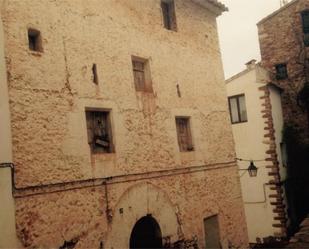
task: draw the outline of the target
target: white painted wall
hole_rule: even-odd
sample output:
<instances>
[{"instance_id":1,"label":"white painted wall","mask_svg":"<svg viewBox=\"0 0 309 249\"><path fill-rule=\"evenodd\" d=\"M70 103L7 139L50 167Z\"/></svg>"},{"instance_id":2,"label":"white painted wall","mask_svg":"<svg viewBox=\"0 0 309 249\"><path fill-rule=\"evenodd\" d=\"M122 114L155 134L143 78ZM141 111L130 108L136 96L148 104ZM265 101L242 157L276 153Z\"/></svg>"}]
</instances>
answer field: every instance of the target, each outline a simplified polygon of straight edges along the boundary
<instances>
[{"instance_id":1,"label":"white painted wall","mask_svg":"<svg viewBox=\"0 0 309 249\"><path fill-rule=\"evenodd\" d=\"M253 160L261 160L265 159L265 152L269 146L263 142L265 133L264 128L264 122L262 118L262 100L259 98L264 94L258 88L264 85L267 79L267 74L263 69L256 65L235 76L230 80L226 84L228 96L241 94L245 94L248 122L236 124L232 125L237 157L239 158ZM273 192L266 183L271 179L268 175L268 171L265 167L267 163L265 161L255 162L255 164L258 168L258 174L256 178L249 177L247 171L240 171L240 177L244 203L250 243L255 243L257 237L261 238L275 235L280 230L272 227L274 214L272 212L273 207L270 204L270 200L267 196ZM274 103L274 108L276 127L276 137L280 148L281 136L279 135L282 124L282 112L280 104L280 94L274 90L272 96ZM248 168L249 162L241 160L238 164L240 169Z\"/></svg>"},{"instance_id":2,"label":"white painted wall","mask_svg":"<svg viewBox=\"0 0 309 249\"><path fill-rule=\"evenodd\" d=\"M11 172L10 168L0 168L0 237L0 248L15 248L20 247L18 240L16 236L15 221L15 208L14 199L12 195L12 191ZM3 27L1 17L0 18L0 90L0 158L0 163L12 162L12 152L11 135L10 118L8 97L8 93L5 60L4 56Z\"/></svg>"},{"instance_id":3,"label":"white painted wall","mask_svg":"<svg viewBox=\"0 0 309 249\"><path fill-rule=\"evenodd\" d=\"M286 169L283 165L282 160L282 153L284 153L285 152L281 152L280 143L281 143L283 138L282 133L284 125L283 118L283 114L281 100L281 95L280 91L276 88L274 87L270 87L270 96L272 108L272 114L275 132L276 144L276 148L278 157L281 180L283 182L286 178Z\"/></svg>"}]
</instances>

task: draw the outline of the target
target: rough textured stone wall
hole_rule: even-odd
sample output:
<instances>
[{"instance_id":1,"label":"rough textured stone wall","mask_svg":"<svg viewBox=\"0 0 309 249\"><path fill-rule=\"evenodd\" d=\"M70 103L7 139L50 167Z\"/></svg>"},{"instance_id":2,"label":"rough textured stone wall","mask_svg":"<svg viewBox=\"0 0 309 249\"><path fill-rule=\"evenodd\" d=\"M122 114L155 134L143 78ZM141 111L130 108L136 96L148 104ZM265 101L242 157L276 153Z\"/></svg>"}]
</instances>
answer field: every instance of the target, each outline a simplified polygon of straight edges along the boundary
<instances>
[{"instance_id":1,"label":"rough textured stone wall","mask_svg":"<svg viewBox=\"0 0 309 249\"><path fill-rule=\"evenodd\" d=\"M62 191L46 194L42 194L31 196L24 196L16 199L17 210L16 215L18 233L24 245L30 247L59 247L66 241L77 240L76 248L98 248L101 241L110 248L119 248L119 244L124 239L128 243L120 245L127 247L133 225L141 216L136 217L134 205L137 205L136 209L142 209L140 213L144 215L151 214L158 220L163 233L163 237L170 236L173 243L182 237L182 233L186 239L198 236L200 248L204 247L204 234L203 219L215 215L219 215L220 233L222 246L226 249L228 245L247 247L247 236L241 193L238 186L235 182L238 173L233 164L230 167L186 174L172 175L167 177L118 183L107 184L107 193L104 185L74 190ZM147 191L147 195L154 195L151 205L147 205L149 197L144 198L144 192L131 190L142 184L150 184L161 190L156 192ZM159 211L169 209L177 216L178 226L174 227L173 217L163 214ZM131 202L127 203L121 201L125 196L131 196ZM172 234L163 232L175 229L179 232ZM161 191L165 193L164 202L160 195ZM107 203L110 213L106 213ZM164 208L167 204L169 208Z\"/></svg>"},{"instance_id":2,"label":"rough textured stone wall","mask_svg":"<svg viewBox=\"0 0 309 249\"><path fill-rule=\"evenodd\" d=\"M138 0L125 2L92 0L90 4L83 1L40 1L31 5L26 1L8 1L3 11L6 33L8 71L13 129L14 159L16 166L17 186L24 186L104 176L113 174L166 168L181 164L181 159L178 151L174 115L179 114L192 116L194 142L196 149L187 160L194 164L217 161L220 156L222 162L233 158L233 145L227 112L224 86L216 28L215 16L199 6L187 1L177 1L177 12L178 32L168 31L162 27L160 2ZM111 155L101 155L91 158L87 138L85 115L85 107L112 108L112 124L116 154ZM137 93L134 88L131 55L149 59L154 94L145 94ZM36 53L28 50L27 27L32 27L41 31L44 53ZM91 70L93 62L98 66L99 86L92 83ZM218 148L217 140L225 136L225 145ZM178 99L176 87L178 83L183 97Z\"/></svg>"},{"instance_id":3,"label":"rough textured stone wall","mask_svg":"<svg viewBox=\"0 0 309 249\"><path fill-rule=\"evenodd\" d=\"M138 180L131 177L128 183L109 186L112 210L106 209L106 191L100 187L84 186L88 179L103 179L107 177L123 175L123 182L127 182L126 175L135 176L155 171L180 170L174 177L151 180L167 193L172 203L177 204L182 215L186 236L195 233L202 239L202 218L218 212L220 216L222 236L236 245L246 245L247 238L239 184L237 177L232 135L229 121L217 33L215 15L190 1L175 0L178 32L169 31L163 28L160 1L139 0L129 1L108 0L74 1L39 0L31 3L27 0L9 0L3 5L2 14L5 28L10 104L12 118L13 158L15 169L17 224L18 234L25 246L32 247L60 246L66 241L78 238L80 247L99 247L100 241L106 241L109 229L106 213L115 212L114 205L126 188ZM92 154L88 144L85 111L86 107L110 109L115 153L109 154ZM153 93L135 92L132 69L131 56L138 56L149 60ZM174 116L190 116L194 152L179 153ZM27 28L34 28L41 32L43 53L33 52L28 49ZM91 71L93 63L97 64L99 84L93 84ZM190 167L204 166L193 175L183 175ZM226 166L230 169L211 169L207 165ZM180 86L181 98L177 95L176 84ZM69 190L72 183L61 185L66 182L74 182L74 190Z\"/></svg>"},{"instance_id":4,"label":"rough textured stone wall","mask_svg":"<svg viewBox=\"0 0 309 249\"><path fill-rule=\"evenodd\" d=\"M282 96L282 101L284 113L284 122L296 124L305 131L305 134L308 134L308 125L307 116L297 104L297 94L303 86L305 81L304 62L305 57L308 57L308 48L304 47L301 12L309 8L309 3L305 0L292 1L292 2L270 16L258 23L259 36L262 61L262 65L275 75L275 64L287 63L288 73L288 79L284 80L280 80L272 79L285 90Z\"/></svg>"}]
</instances>

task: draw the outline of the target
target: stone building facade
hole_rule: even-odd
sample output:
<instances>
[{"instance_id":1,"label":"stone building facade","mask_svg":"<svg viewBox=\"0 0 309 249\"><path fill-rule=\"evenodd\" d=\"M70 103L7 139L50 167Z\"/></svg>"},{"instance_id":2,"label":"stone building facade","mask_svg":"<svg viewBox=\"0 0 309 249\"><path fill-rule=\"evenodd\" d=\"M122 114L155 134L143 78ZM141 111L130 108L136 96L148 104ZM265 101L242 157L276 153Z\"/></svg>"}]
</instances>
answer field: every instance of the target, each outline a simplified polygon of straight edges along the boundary
<instances>
[{"instance_id":1,"label":"stone building facade","mask_svg":"<svg viewBox=\"0 0 309 249\"><path fill-rule=\"evenodd\" d=\"M282 97L285 123L291 123L298 126L302 130L304 135L308 137L309 122L307 113L300 108L297 102L297 97L305 82L309 80L308 76L309 66L309 31L307 26L309 25L309 2L306 0L293 0L275 12L261 20L257 25L258 27L262 64L266 69L273 73L273 80L285 90Z\"/></svg>"},{"instance_id":2,"label":"stone building facade","mask_svg":"<svg viewBox=\"0 0 309 249\"><path fill-rule=\"evenodd\" d=\"M309 0L293 0L286 4L278 10L265 18L257 24L258 28L262 60L261 62L264 67L272 73L272 80L283 89L282 100L283 113L285 126L284 132L287 151L287 177L286 181L280 183L285 185L288 204L289 221L288 222L288 234L292 234L297 231L298 226L308 213L309 209L309 205L308 201L309 196L308 187L308 169L309 117L308 99L309 79Z\"/></svg>"},{"instance_id":3,"label":"stone building facade","mask_svg":"<svg viewBox=\"0 0 309 249\"><path fill-rule=\"evenodd\" d=\"M229 118L216 24L216 17L227 9L215 0L178 0L172 1L148 0L120 1L114 0L68 1L39 0L29 4L29 0L8 0L1 7L4 30L13 151L13 192L15 201L17 234L23 246L34 248L58 247L93 248L132 248L146 245L139 245L142 236L151 236L152 246L168 246L179 240L197 238L199 247L230 246L246 247L248 242L245 219L231 128Z\"/></svg>"}]
</instances>

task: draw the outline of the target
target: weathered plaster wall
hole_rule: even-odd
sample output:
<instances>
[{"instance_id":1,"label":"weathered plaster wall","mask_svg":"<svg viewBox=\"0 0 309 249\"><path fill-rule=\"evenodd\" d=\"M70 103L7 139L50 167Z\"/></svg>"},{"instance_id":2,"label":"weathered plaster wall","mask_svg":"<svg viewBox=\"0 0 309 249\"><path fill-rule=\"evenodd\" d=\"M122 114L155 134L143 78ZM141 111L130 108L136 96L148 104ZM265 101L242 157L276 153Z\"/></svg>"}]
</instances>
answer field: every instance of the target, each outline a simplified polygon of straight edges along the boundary
<instances>
[{"instance_id":1,"label":"weathered plaster wall","mask_svg":"<svg viewBox=\"0 0 309 249\"><path fill-rule=\"evenodd\" d=\"M263 66L275 74L275 64L287 63L289 79L276 81L276 84L280 85L284 90L282 98L284 121L287 123L292 123L297 125L304 130L304 134L307 134L308 128L308 122L306 114L297 106L297 93L302 88L305 81L304 68L303 64L306 53L308 54L308 48L305 48L303 44L303 35L301 15L301 11L308 9L309 5L308 1L304 0L297 0L292 2L270 16L264 19L258 24L258 28L262 62Z\"/></svg>"},{"instance_id":2,"label":"weathered plaster wall","mask_svg":"<svg viewBox=\"0 0 309 249\"><path fill-rule=\"evenodd\" d=\"M12 193L11 170L10 168L0 168L0 204L1 202L0 211L0 248L6 248L15 247L19 246L18 241L16 234L15 223L15 206L14 199ZM9 102L7 81L4 48L4 39L2 19L0 14L0 90L1 88L0 95L0 163L8 163L12 162L12 148L10 123Z\"/></svg>"},{"instance_id":3,"label":"weathered plaster wall","mask_svg":"<svg viewBox=\"0 0 309 249\"><path fill-rule=\"evenodd\" d=\"M264 123L261 112L262 108L262 100L259 98L263 95L258 89L261 84L256 83L256 70L252 68L252 70L232 81L227 83L227 88L228 96L231 96L241 94L245 94L248 122L236 124L232 124L234 138L235 142L236 154L238 158L261 160L265 158L265 152L267 149L267 145L263 143L264 137ZM272 209L268 196L270 191L268 186L263 186L271 179L267 174L269 169L266 169L266 162L255 162L256 166L259 167L258 172L258 176L255 178L250 178L247 172L240 171L242 190L248 228L249 240L251 243L255 243L257 237L261 238L273 235L277 231L272 227L273 219ZM243 169L248 168L249 162L245 161L238 162L239 168Z\"/></svg>"},{"instance_id":4,"label":"weathered plaster wall","mask_svg":"<svg viewBox=\"0 0 309 249\"><path fill-rule=\"evenodd\" d=\"M256 65L228 80L226 85L228 94L230 96L241 94L245 95L248 122L232 124L234 138L235 142L236 154L238 158L250 160L264 160L253 163L258 167L258 174L256 178L249 177L248 172L240 171L241 178L241 184L248 228L249 240L251 243L255 243L257 238L264 238L270 236L283 236L281 228L272 226L278 222L275 219L277 213L273 212L274 206L270 203L274 202L271 196L277 193L269 184L273 179L273 175L269 175L272 170L267 166L271 163L265 159L270 157L269 150L270 139L264 135L270 130L265 128L265 121L264 117L265 113L265 100L264 93L259 88L264 86L268 89L266 85L269 79L266 71L258 65ZM275 124L276 138L275 143L279 145L279 151L282 140L281 136L283 119L281 110L280 93L272 89L272 102L274 109L270 106L270 110L275 117ZM239 169L244 169L248 168L250 162L246 161L238 161ZM280 160L281 174L285 173Z\"/></svg>"},{"instance_id":5,"label":"weathered plaster wall","mask_svg":"<svg viewBox=\"0 0 309 249\"><path fill-rule=\"evenodd\" d=\"M183 217L186 238L192 234L198 234L202 246L202 223L205 216L218 212L222 221L222 237L236 245L245 245L247 241L240 189L235 167L233 141L228 115L223 74L217 35L215 15L200 6L185 0L175 0L178 32L169 31L163 28L160 1L136 0L132 1L102 0L81 1L63 1L43 0L30 4L28 0L9 0L2 10L5 26L10 102L10 108L12 113L13 159L16 166L16 184L18 188L64 182L173 169L184 169L190 166L218 164L223 167L230 162L229 168L206 171L206 167L193 175L182 175L150 181L165 191L174 205L178 205ZM58 246L78 236L80 247L98 247L100 241L106 241L109 227L106 218L106 204L104 188L96 187L49 194L42 194L30 197L17 197L17 221L18 233L25 246ZM92 155L88 144L85 114L85 107L111 109L111 116L115 153L111 154ZM138 93L134 89L131 55L149 59L154 94ZM195 152L180 153L178 148L174 115L191 115L191 126ZM28 48L27 31L29 27L41 30L44 53L29 52ZM133 182L109 186L112 211L121 196ZM98 65L99 85L92 84L91 70L93 62ZM176 84L179 84L182 97L177 96ZM139 203L140 199L137 195L134 200ZM164 222L173 221L172 216Z\"/></svg>"},{"instance_id":6,"label":"weathered plaster wall","mask_svg":"<svg viewBox=\"0 0 309 249\"><path fill-rule=\"evenodd\" d=\"M97 187L73 191L66 191L17 199L17 227L25 246L46 247L58 247L63 244L65 240L69 241L78 237L77 249L86 247L97 248L102 240L107 248L128 248L130 235L135 222L142 217L151 214L158 220L164 237L171 236L172 241L178 241L182 231L187 239L197 234L201 248L204 244L204 236L203 219L212 215L219 214L220 229L223 248L227 248L229 241L232 245L245 247L247 242L244 216L242 211L243 207L240 191L234 180L238 174L235 167L230 167L225 169L202 172L134 182L108 185L106 198L104 185ZM111 223L107 223L106 212L107 198L109 207L112 211Z\"/></svg>"},{"instance_id":7,"label":"weathered plaster wall","mask_svg":"<svg viewBox=\"0 0 309 249\"><path fill-rule=\"evenodd\" d=\"M0 87L1 91L0 100L0 138L1 136L0 143L0 163L8 162L12 162L12 147L11 134L9 105L8 86L6 71L5 57L4 44L4 40L3 25L2 20L0 14L0 73Z\"/></svg>"},{"instance_id":8,"label":"weathered plaster wall","mask_svg":"<svg viewBox=\"0 0 309 249\"><path fill-rule=\"evenodd\" d=\"M269 87L270 94L270 98L272 113L273 124L275 133L276 148L276 152L278 156L278 160L280 167L280 173L281 179L283 182L286 178L286 169L283 165L283 161L282 154L286 152L285 151L281 151L281 143L283 142L283 138L282 133L284 125L283 120L282 99L281 97L282 93L277 89L273 87Z\"/></svg>"},{"instance_id":9,"label":"weathered plaster wall","mask_svg":"<svg viewBox=\"0 0 309 249\"><path fill-rule=\"evenodd\" d=\"M178 32L168 31L162 27L162 20L159 1L144 1L140 0L125 2L92 0L90 4L83 1L67 1L57 2L45 0L29 6L28 1L9 1L4 12L4 18L6 30L7 56L12 117L13 123L14 159L17 171L17 186L23 186L103 176L120 173L146 171L181 165L178 150L173 109L192 116L193 123L199 130L193 128L195 151L188 157L191 164L233 159L233 144L229 126L224 91L222 68L217 36L215 16L206 10L188 1L176 1L177 9ZM87 138L85 116L85 107L112 108L112 124L116 153L91 158ZM133 81L131 54L149 59L154 92L152 96L135 92ZM44 53L40 54L28 51L27 27L34 27L42 32ZM93 63L98 64L99 86L92 83L91 68ZM218 150L217 140L225 136L225 145ZM176 88L179 83L183 98L178 98Z\"/></svg>"}]
</instances>

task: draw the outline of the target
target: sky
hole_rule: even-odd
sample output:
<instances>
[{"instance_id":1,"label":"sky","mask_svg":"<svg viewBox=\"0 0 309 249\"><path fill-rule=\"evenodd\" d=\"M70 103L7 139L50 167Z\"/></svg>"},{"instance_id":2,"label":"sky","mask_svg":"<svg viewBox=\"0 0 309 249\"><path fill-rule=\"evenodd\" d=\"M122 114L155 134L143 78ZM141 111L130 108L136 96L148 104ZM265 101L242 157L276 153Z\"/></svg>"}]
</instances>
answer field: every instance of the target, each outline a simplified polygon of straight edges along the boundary
<instances>
[{"instance_id":1,"label":"sky","mask_svg":"<svg viewBox=\"0 0 309 249\"><path fill-rule=\"evenodd\" d=\"M280 8L280 0L219 0L229 8L229 12L224 12L218 19L218 25L220 44L224 68L226 79L240 72L246 68L244 64L252 59L260 60L260 54L257 28L256 24L262 19L276 10Z\"/></svg>"}]
</instances>

